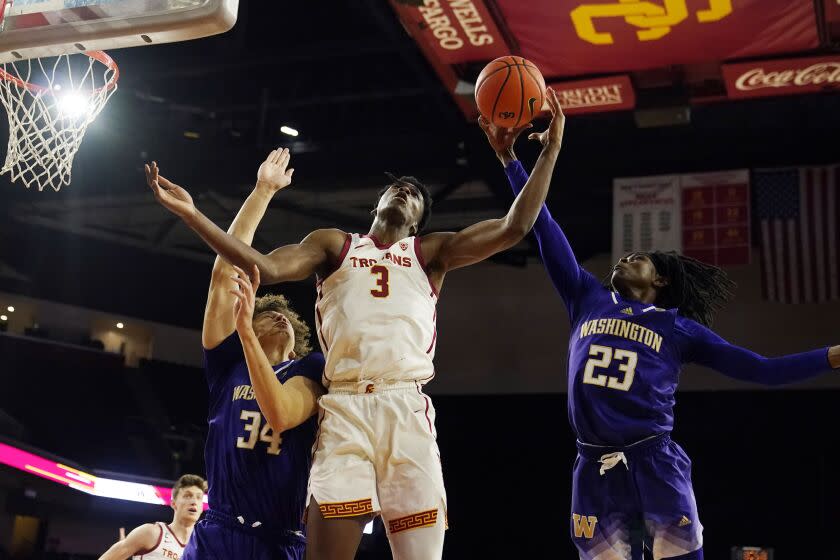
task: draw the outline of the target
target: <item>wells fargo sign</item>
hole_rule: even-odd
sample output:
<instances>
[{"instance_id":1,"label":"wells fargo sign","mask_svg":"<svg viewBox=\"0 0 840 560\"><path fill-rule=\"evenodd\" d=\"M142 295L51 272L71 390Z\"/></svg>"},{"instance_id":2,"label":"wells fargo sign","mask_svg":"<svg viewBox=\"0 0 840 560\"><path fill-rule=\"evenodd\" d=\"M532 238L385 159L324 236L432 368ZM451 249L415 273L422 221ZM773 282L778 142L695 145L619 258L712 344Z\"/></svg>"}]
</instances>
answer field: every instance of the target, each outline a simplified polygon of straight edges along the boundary
<instances>
[{"instance_id":1,"label":"wells fargo sign","mask_svg":"<svg viewBox=\"0 0 840 560\"><path fill-rule=\"evenodd\" d=\"M634 70L798 51L815 48L820 45L813 0L495 0L506 26L520 46L520 54L532 61L548 76L563 76L598 73L626 72Z\"/></svg>"},{"instance_id":2,"label":"wells fargo sign","mask_svg":"<svg viewBox=\"0 0 840 560\"><path fill-rule=\"evenodd\" d=\"M723 72L729 98L738 99L817 92L831 89L840 89L840 55L831 56L761 61L724 65Z\"/></svg>"},{"instance_id":3,"label":"wells fargo sign","mask_svg":"<svg viewBox=\"0 0 840 560\"><path fill-rule=\"evenodd\" d=\"M409 34L417 41L426 43L441 63L454 64L476 61L488 61L510 53L510 49L506 44L483 0L390 0Z\"/></svg>"}]
</instances>

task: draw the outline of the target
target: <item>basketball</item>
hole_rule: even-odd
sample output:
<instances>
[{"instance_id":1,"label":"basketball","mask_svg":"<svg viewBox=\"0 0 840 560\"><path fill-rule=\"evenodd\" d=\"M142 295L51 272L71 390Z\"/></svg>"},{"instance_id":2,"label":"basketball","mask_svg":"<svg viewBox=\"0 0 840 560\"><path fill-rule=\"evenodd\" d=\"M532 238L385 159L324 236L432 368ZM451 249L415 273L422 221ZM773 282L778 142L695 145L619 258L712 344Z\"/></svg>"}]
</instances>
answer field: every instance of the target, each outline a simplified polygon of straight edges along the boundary
<instances>
[{"instance_id":1,"label":"basketball","mask_svg":"<svg viewBox=\"0 0 840 560\"><path fill-rule=\"evenodd\" d=\"M531 62L521 57L505 56L496 59L486 65L479 75L476 83L475 98L480 113L495 125L500 127L513 128L527 124L540 112L545 100L545 81L539 69Z\"/></svg>"}]
</instances>

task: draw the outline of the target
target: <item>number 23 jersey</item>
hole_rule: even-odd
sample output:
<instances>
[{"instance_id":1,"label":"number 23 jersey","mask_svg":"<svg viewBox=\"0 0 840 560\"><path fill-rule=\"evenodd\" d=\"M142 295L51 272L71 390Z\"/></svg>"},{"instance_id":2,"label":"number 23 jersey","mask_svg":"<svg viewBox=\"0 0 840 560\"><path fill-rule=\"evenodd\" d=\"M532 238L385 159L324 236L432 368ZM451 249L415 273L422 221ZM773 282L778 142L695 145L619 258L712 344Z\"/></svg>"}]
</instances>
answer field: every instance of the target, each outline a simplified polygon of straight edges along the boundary
<instances>
[{"instance_id":1,"label":"number 23 jersey","mask_svg":"<svg viewBox=\"0 0 840 560\"><path fill-rule=\"evenodd\" d=\"M242 516L249 524L258 521L267 526L294 531L301 530L311 456L316 430L316 419L314 415L299 426L281 433L274 432L260 411L251 383L240 340L236 331L216 347L205 351L205 367L209 389L208 434L205 449L209 507L234 517ZM312 353L299 360L292 360L273 366L276 376L284 383L296 376L304 376L320 383L324 362L321 353Z\"/></svg>"},{"instance_id":2,"label":"number 23 jersey","mask_svg":"<svg viewBox=\"0 0 840 560\"><path fill-rule=\"evenodd\" d=\"M420 238L408 237L389 245L381 244L375 237L353 234L347 236L336 271L317 283L316 321L320 343L326 354L325 385L336 382L390 381L395 382L414 381L427 383L434 375L433 361L437 336L435 327L437 295L428 278L420 249Z\"/></svg>"}]
</instances>

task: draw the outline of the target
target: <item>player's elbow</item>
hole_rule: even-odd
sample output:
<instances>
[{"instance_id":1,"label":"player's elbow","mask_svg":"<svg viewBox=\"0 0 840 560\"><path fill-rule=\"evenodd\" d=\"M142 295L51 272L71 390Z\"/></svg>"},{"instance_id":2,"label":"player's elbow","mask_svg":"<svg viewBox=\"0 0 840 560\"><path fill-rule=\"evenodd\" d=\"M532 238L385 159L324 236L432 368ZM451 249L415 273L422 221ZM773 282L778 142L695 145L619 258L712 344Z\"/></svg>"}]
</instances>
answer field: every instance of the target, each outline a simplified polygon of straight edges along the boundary
<instances>
[{"instance_id":1,"label":"player's elbow","mask_svg":"<svg viewBox=\"0 0 840 560\"><path fill-rule=\"evenodd\" d=\"M521 241L528 233L533 225L534 223L520 218L509 218L506 219L503 227L502 238L504 244L508 247L512 247Z\"/></svg>"},{"instance_id":2,"label":"player's elbow","mask_svg":"<svg viewBox=\"0 0 840 560\"><path fill-rule=\"evenodd\" d=\"M288 407L283 402L275 402L272 406L267 408L264 412L264 416L274 432L281 433L293 428L297 425L291 420L291 415Z\"/></svg>"},{"instance_id":3,"label":"player's elbow","mask_svg":"<svg viewBox=\"0 0 840 560\"><path fill-rule=\"evenodd\" d=\"M270 416L272 417L267 416L266 420L269 424L272 430L276 433L282 433L288 430L294 428L288 422L284 421L282 417L275 415Z\"/></svg>"}]
</instances>

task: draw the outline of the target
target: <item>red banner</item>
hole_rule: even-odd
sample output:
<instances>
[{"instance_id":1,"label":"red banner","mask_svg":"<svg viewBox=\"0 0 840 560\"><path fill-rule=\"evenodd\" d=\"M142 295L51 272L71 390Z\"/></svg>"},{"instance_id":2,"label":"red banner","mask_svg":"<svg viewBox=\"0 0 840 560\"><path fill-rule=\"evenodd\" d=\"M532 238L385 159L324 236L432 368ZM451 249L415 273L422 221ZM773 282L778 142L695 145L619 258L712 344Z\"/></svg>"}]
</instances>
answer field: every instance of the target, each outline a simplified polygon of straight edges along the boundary
<instances>
[{"instance_id":1,"label":"red banner","mask_svg":"<svg viewBox=\"0 0 840 560\"><path fill-rule=\"evenodd\" d=\"M532 61L549 77L616 72L797 51L815 48L820 45L813 0L496 0L508 28L520 46L520 54Z\"/></svg>"},{"instance_id":2,"label":"red banner","mask_svg":"<svg viewBox=\"0 0 840 560\"><path fill-rule=\"evenodd\" d=\"M498 29L483 0L423 0L419 2L408 2L397 0L390 1L409 34L418 42L428 45L439 61L446 64L454 64L477 61L488 61L507 54L510 50ZM412 3L421 5L412 7Z\"/></svg>"},{"instance_id":3,"label":"red banner","mask_svg":"<svg viewBox=\"0 0 840 560\"><path fill-rule=\"evenodd\" d=\"M828 23L840 23L840 0L824 0L824 8L825 18Z\"/></svg>"},{"instance_id":4,"label":"red banner","mask_svg":"<svg viewBox=\"0 0 840 560\"><path fill-rule=\"evenodd\" d=\"M748 170L682 175L680 179L682 190L682 250L684 254L710 264L721 265L731 265L748 264L750 260L750 192Z\"/></svg>"},{"instance_id":5,"label":"red banner","mask_svg":"<svg viewBox=\"0 0 840 560\"><path fill-rule=\"evenodd\" d=\"M735 99L820 92L831 89L840 89L840 55L832 56L760 61L722 66L729 97Z\"/></svg>"},{"instance_id":6,"label":"red banner","mask_svg":"<svg viewBox=\"0 0 840 560\"><path fill-rule=\"evenodd\" d=\"M547 84L557 92L561 105L565 114L573 114L632 109L635 107L635 94L630 78L626 74L612 77L578 81L560 82Z\"/></svg>"}]
</instances>

